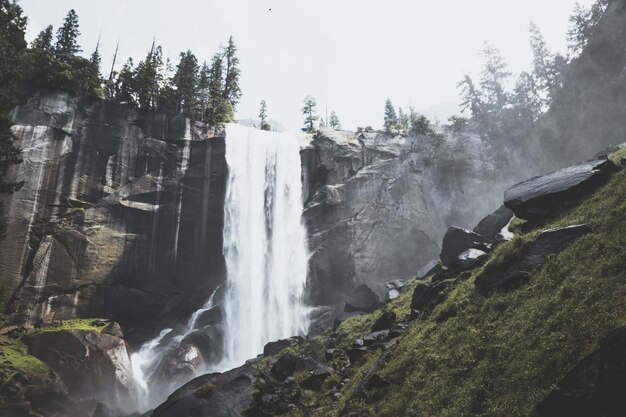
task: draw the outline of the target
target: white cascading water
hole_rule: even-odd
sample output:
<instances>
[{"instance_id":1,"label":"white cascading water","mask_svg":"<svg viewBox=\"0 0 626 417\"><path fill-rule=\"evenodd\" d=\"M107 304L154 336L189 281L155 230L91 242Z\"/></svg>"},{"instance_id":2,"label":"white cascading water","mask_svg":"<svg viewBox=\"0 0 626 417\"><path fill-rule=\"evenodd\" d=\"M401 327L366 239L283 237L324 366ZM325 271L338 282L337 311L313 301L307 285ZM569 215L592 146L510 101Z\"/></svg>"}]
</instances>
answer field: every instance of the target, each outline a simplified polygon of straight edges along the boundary
<instances>
[{"instance_id":1,"label":"white cascading water","mask_svg":"<svg viewBox=\"0 0 626 417\"><path fill-rule=\"evenodd\" d=\"M224 360L220 367L226 369L237 366L261 353L266 342L306 333L308 326L308 312L303 302L303 297L306 281L308 256L306 244L306 231L301 218L303 206L302 196L300 148L297 139L291 134L268 132L230 124L226 128L226 158L228 174L224 213L223 247L227 270L227 285L224 303L226 330Z\"/></svg>"}]
</instances>

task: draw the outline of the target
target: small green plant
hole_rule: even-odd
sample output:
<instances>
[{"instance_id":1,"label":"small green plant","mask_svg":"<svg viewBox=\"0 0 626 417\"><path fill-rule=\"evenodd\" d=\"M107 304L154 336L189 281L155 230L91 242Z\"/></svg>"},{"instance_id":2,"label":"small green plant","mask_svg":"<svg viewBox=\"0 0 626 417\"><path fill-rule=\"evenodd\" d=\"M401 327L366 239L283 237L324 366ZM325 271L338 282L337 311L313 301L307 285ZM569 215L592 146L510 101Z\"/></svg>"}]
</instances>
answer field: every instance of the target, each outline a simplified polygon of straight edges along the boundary
<instances>
[{"instance_id":1,"label":"small green plant","mask_svg":"<svg viewBox=\"0 0 626 417\"><path fill-rule=\"evenodd\" d=\"M194 391L194 395L198 398L207 398L214 392L217 387L217 386L211 383L208 383L201 386Z\"/></svg>"}]
</instances>

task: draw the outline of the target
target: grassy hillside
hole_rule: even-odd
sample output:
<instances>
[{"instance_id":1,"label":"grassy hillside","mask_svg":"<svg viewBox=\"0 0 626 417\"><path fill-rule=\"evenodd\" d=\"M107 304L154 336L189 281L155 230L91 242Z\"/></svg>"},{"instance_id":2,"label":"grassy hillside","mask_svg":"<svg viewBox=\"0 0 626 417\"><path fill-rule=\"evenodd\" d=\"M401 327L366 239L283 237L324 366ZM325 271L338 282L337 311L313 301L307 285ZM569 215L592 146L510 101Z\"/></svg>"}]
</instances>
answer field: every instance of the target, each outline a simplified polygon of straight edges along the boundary
<instances>
[{"instance_id":1,"label":"grassy hillside","mask_svg":"<svg viewBox=\"0 0 626 417\"><path fill-rule=\"evenodd\" d=\"M443 301L427 316L413 320L399 342L386 352L371 352L359 366L340 367L318 392L304 391L305 400L291 416L339 416L353 410L378 416L529 416L533 409L580 360L597 348L601 338L614 328L626 325L626 174L622 170L612 175L609 181L592 195L568 203L566 208L544 224L533 229L516 220L517 235L514 240L498 246L484 266L453 278ZM529 283L509 293L496 293L486 299L475 290L474 279L485 268L515 259L523 246L534 240L543 229L584 223L592 226L593 231L556 256L552 256L534 273ZM313 344L320 346L332 336L337 338L339 347L349 347L355 338L367 335L380 312L345 320L334 334L312 340L303 348L310 351ZM387 305L401 317L409 313L412 290L417 282L413 279L401 298ZM388 387L365 390L359 386L363 374L374 372L391 383ZM626 153L623 149L612 157L615 161ZM333 397L330 392L332 387L340 393Z\"/></svg>"}]
</instances>

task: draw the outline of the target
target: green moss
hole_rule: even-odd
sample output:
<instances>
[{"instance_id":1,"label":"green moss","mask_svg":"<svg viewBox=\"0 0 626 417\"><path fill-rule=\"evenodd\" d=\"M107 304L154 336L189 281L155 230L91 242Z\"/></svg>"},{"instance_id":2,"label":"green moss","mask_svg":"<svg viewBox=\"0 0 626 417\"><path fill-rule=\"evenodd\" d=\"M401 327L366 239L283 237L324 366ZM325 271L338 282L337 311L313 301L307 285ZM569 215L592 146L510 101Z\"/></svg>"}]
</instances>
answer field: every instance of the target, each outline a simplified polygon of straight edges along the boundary
<instances>
[{"instance_id":1,"label":"green moss","mask_svg":"<svg viewBox=\"0 0 626 417\"><path fill-rule=\"evenodd\" d=\"M381 373L394 382L395 388L379 403L377 415L386 416L408 415L469 416L528 416L532 409L577 362L597 348L599 340L612 329L626 324L626 275L623 264L626 254L626 175L620 171L603 187L590 198L563 213L547 227L557 227L583 223L590 224L595 233L584 237L557 256L549 258L542 268L535 273L530 283L515 291L483 298L475 290L473 282L478 270L468 280L459 281L446 300L428 319L414 322L395 349ZM540 231L535 231L497 248L485 268L492 268L514 259L526 243L532 240ZM434 322L437 312L450 307L457 309L457 315L442 323Z\"/></svg>"},{"instance_id":2,"label":"green moss","mask_svg":"<svg viewBox=\"0 0 626 417\"><path fill-rule=\"evenodd\" d=\"M207 398L214 392L217 387L213 384L212 383L208 383L201 386L194 391L194 395L198 398Z\"/></svg>"},{"instance_id":3,"label":"green moss","mask_svg":"<svg viewBox=\"0 0 626 417\"><path fill-rule=\"evenodd\" d=\"M59 324L32 329L29 333L31 334L49 332L54 332L68 330L80 330L100 332L111 322L107 320L97 319L73 319L61 321Z\"/></svg>"},{"instance_id":4,"label":"green moss","mask_svg":"<svg viewBox=\"0 0 626 417\"><path fill-rule=\"evenodd\" d=\"M6 336L0 336L0 383L8 381L15 373L21 373L27 376L33 376L44 377L49 374L50 370L45 364L33 356L27 354L27 347L19 340L12 339Z\"/></svg>"}]
</instances>

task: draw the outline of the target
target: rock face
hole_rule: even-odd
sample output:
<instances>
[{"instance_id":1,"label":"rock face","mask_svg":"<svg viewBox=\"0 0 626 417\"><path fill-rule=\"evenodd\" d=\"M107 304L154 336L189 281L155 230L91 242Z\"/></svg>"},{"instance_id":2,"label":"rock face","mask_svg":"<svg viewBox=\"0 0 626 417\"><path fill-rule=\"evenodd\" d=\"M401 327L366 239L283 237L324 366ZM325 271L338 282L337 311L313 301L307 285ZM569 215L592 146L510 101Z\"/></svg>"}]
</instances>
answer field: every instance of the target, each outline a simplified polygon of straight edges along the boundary
<instances>
[{"instance_id":1,"label":"rock face","mask_svg":"<svg viewBox=\"0 0 626 417\"><path fill-rule=\"evenodd\" d=\"M626 398L623 393L626 385L626 328L623 327L615 330L601 341L600 348L584 359L573 369L566 376L548 396L537 407L535 411L535 417L569 416L574 417L588 417L599 416L616 417L624 415L626 408Z\"/></svg>"},{"instance_id":2,"label":"rock face","mask_svg":"<svg viewBox=\"0 0 626 417\"><path fill-rule=\"evenodd\" d=\"M514 215L512 211L505 206L502 206L481 220L473 230L476 233L491 241L495 240L501 232L504 227L510 222Z\"/></svg>"},{"instance_id":3,"label":"rock face","mask_svg":"<svg viewBox=\"0 0 626 417\"><path fill-rule=\"evenodd\" d=\"M392 137L377 133L356 133L323 129L314 138L310 146L302 151L308 189L308 200L304 214L309 230L311 251L309 296L312 304L325 304L339 301L358 284L365 283L382 297L386 292L384 283L396 279L405 279L415 275L418 269L437 257L440 251L440 242L448 226L453 223L466 227L475 225L480 217L498 206L503 188L496 186L479 173L480 169L490 170L480 161L479 140L475 138L459 138L447 133L438 138L412 138ZM465 196L475 192L485 198L479 201Z\"/></svg>"},{"instance_id":4,"label":"rock face","mask_svg":"<svg viewBox=\"0 0 626 417\"><path fill-rule=\"evenodd\" d=\"M574 225L567 227L547 230L541 233L536 239L523 249L521 255L512 263L505 264L485 271L475 279L475 283L480 293L486 296L496 290L507 291L514 289L527 282L530 278L530 272L544 262L547 257L560 252L580 238L593 230L587 225Z\"/></svg>"},{"instance_id":5,"label":"rock face","mask_svg":"<svg viewBox=\"0 0 626 417\"><path fill-rule=\"evenodd\" d=\"M250 366L246 365L221 374L209 374L196 378L173 393L166 402L161 405L152 413L150 417L204 417L208 416L217 417L241 417L253 402L253 395L259 372Z\"/></svg>"},{"instance_id":6,"label":"rock face","mask_svg":"<svg viewBox=\"0 0 626 417\"><path fill-rule=\"evenodd\" d=\"M470 249L487 250L488 240L479 234L457 227L450 227L443 238L442 249L440 256L443 265L449 267L453 266L459 260L459 256ZM470 257L469 253L466 257Z\"/></svg>"},{"instance_id":7,"label":"rock face","mask_svg":"<svg viewBox=\"0 0 626 417\"><path fill-rule=\"evenodd\" d=\"M380 300L378 296L366 285L360 285L352 291L345 301L345 312L363 312L368 313L374 311L378 307Z\"/></svg>"},{"instance_id":8,"label":"rock face","mask_svg":"<svg viewBox=\"0 0 626 417\"><path fill-rule=\"evenodd\" d=\"M556 210L567 200L578 196L582 193L592 190L596 187L612 172L617 168L611 161L605 157L575 165L543 176L535 177L515 185L505 191L504 205L513 211L517 217L528 220L535 220L543 218Z\"/></svg>"},{"instance_id":9,"label":"rock face","mask_svg":"<svg viewBox=\"0 0 626 417\"><path fill-rule=\"evenodd\" d=\"M203 125L190 123L189 119L133 110L127 106L95 99L79 99L59 93L38 96L13 111L13 130L23 150L23 163L15 167L12 175L25 181L24 188L8 198L8 237L0 243L0 280L6 287L5 300L13 294L8 308L17 322L36 321L44 315L54 314L57 319L77 317L105 317L115 319L126 326L151 322L165 316L173 318L192 312L225 277L221 251L223 204L225 181L224 137Z\"/></svg>"},{"instance_id":10,"label":"rock face","mask_svg":"<svg viewBox=\"0 0 626 417\"><path fill-rule=\"evenodd\" d=\"M45 363L59 375L68 392L69 397L76 402L96 401L105 404L112 409L124 412L129 412L133 410L135 398L135 390L130 360L124 340L116 336L91 330L66 330L64 331L46 331L29 336L24 340L28 347L28 353Z\"/></svg>"}]
</instances>

